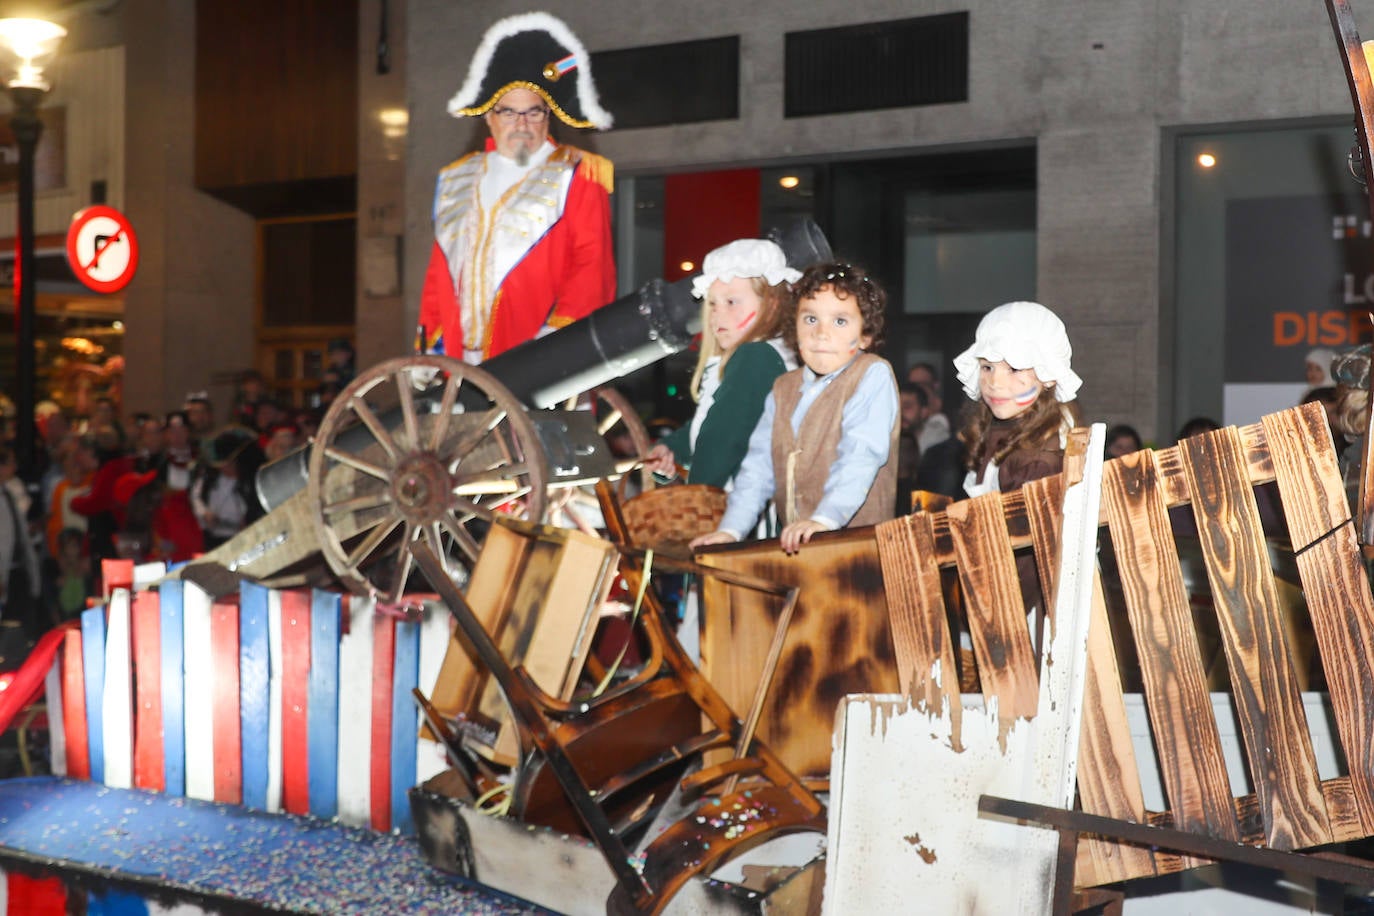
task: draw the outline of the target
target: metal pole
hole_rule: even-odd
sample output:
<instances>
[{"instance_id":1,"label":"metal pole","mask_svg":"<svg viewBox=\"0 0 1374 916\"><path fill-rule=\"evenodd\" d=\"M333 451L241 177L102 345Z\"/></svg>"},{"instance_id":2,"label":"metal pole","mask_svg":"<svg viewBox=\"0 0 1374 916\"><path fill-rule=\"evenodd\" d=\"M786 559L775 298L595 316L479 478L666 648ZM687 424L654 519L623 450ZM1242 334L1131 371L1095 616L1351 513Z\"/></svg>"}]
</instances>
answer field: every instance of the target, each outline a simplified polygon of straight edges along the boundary
<instances>
[{"instance_id":1,"label":"metal pole","mask_svg":"<svg viewBox=\"0 0 1374 916\"><path fill-rule=\"evenodd\" d=\"M18 146L18 228L15 278L16 288L17 444L19 472L22 478L29 479L36 470L34 409L36 384L35 321L36 316L35 201L35 150L43 127L36 111L44 92L34 87L10 87L9 91L13 106L11 129Z\"/></svg>"}]
</instances>

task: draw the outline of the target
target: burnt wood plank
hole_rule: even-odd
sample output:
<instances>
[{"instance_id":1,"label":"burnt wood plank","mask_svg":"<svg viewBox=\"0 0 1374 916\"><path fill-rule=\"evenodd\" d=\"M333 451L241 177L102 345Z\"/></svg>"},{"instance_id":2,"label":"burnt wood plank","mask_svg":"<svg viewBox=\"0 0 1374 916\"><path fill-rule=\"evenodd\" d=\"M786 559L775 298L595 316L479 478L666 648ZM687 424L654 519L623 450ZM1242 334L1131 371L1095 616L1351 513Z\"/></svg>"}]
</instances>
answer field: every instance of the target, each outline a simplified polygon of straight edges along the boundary
<instances>
[{"instance_id":1,"label":"burnt wood plank","mask_svg":"<svg viewBox=\"0 0 1374 916\"><path fill-rule=\"evenodd\" d=\"M489 635L503 632L507 610L521 578L534 543L532 539L521 537L504 526L493 525L484 544L480 561L474 568L466 594L479 622ZM451 718L476 712L477 703L484 692L490 675L472 650L455 634L450 640L430 701L441 713Z\"/></svg>"},{"instance_id":2,"label":"burnt wood plank","mask_svg":"<svg viewBox=\"0 0 1374 916\"><path fill-rule=\"evenodd\" d=\"M1267 446L1263 426L1257 423L1235 428L1244 449L1246 474L1251 484L1258 485L1274 479L1274 472ZM1156 462L1166 505L1170 507L1187 503L1191 500L1181 456L1177 449L1171 448L1156 452Z\"/></svg>"},{"instance_id":3,"label":"burnt wood plank","mask_svg":"<svg viewBox=\"0 0 1374 916\"><path fill-rule=\"evenodd\" d=\"M1156 468L1156 452L1143 451L1116 460L1105 467L1103 496L1147 699L1147 706L1167 798L1180 829L1234 840L1239 836L1218 731L1211 705L1162 488ZM1177 457L1165 454L1162 464Z\"/></svg>"},{"instance_id":4,"label":"burnt wood plank","mask_svg":"<svg viewBox=\"0 0 1374 916\"><path fill-rule=\"evenodd\" d=\"M1320 405L1304 405L1263 419L1303 588L1320 652L1337 729L1348 762L1351 786L1364 835L1374 834L1374 660L1369 649L1374 643L1374 605L1328 427Z\"/></svg>"},{"instance_id":5,"label":"burnt wood plank","mask_svg":"<svg viewBox=\"0 0 1374 916\"><path fill-rule=\"evenodd\" d=\"M1365 835L1357 822L1349 777L1343 776L1323 781L1322 788L1326 807L1329 812L1335 842L1363 837ZM1235 815L1240 828L1240 842L1252 845L1263 845L1264 839L1258 803L1253 793L1233 799ZM1145 821L1153 825L1169 827L1176 825L1172 816L1169 812L1151 812ZM1177 864L1159 869L1161 873L1181 870L1181 866Z\"/></svg>"},{"instance_id":6,"label":"burnt wood plank","mask_svg":"<svg viewBox=\"0 0 1374 916\"><path fill-rule=\"evenodd\" d=\"M1117 658L1100 576L1094 580L1091 628L1089 632L1087 681L1085 685L1084 716L1079 746L1078 781L1080 804L1083 810L1144 823L1146 809L1117 664ZM1084 885L1106 883L1155 874L1154 861L1147 851L1132 847L1112 848L1112 843L1087 837L1079 844L1087 850L1092 869L1080 879Z\"/></svg>"},{"instance_id":7,"label":"burnt wood plank","mask_svg":"<svg viewBox=\"0 0 1374 916\"><path fill-rule=\"evenodd\" d=\"M871 526L818 535L795 555L784 555L777 540L755 541L702 551L702 564L801 589L772 687L758 727L758 735L786 765L803 777L825 778L829 773L835 709L842 696L853 693L892 693L899 689L881 567ZM701 671L734 710L750 708L775 632L781 602L776 598L709 578L703 583Z\"/></svg>"},{"instance_id":8,"label":"burnt wood plank","mask_svg":"<svg viewBox=\"0 0 1374 916\"><path fill-rule=\"evenodd\" d=\"M1236 428L1244 451L1248 478L1252 484L1258 485L1275 479L1275 471L1268 445L1268 438L1263 423L1256 423Z\"/></svg>"},{"instance_id":9,"label":"burnt wood plank","mask_svg":"<svg viewBox=\"0 0 1374 916\"><path fill-rule=\"evenodd\" d=\"M1173 829L1116 820L1083 812L1067 811L1056 807L984 795L978 802L978 811L1052 826L1061 831L1092 832L1145 846L1183 850L1193 855L1238 862L1271 870L1296 872L1336 883L1365 887L1374 886L1374 867L1368 861L1345 856L1303 855L1288 851L1227 841Z\"/></svg>"},{"instance_id":10,"label":"burnt wood plank","mask_svg":"<svg viewBox=\"0 0 1374 916\"><path fill-rule=\"evenodd\" d=\"M1024 495L1019 491L1001 494L1003 515L1011 547L1016 550L1032 546ZM961 503L957 501L944 511L933 515L935 558L942 568L956 565L957 559L949 528L950 524L947 512Z\"/></svg>"},{"instance_id":11,"label":"burnt wood plank","mask_svg":"<svg viewBox=\"0 0 1374 916\"><path fill-rule=\"evenodd\" d=\"M1046 615L1052 622L1058 583L1059 561L1063 515L1062 509L1065 489L1064 474L1058 474L1027 483L1022 489L1032 546L1047 605Z\"/></svg>"},{"instance_id":12,"label":"burnt wood plank","mask_svg":"<svg viewBox=\"0 0 1374 916\"><path fill-rule=\"evenodd\" d=\"M1041 583L1045 605L1034 617L1031 638L1036 657L1040 658L1046 644L1052 642L1052 638L1058 581L1064 495L1067 486L1068 464L1073 463L1073 473L1081 480L1082 458L1081 452L1072 458L1066 454L1066 472L1035 480L1024 485L1021 491L1025 504L1037 574Z\"/></svg>"},{"instance_id":13,"label":"burnt wood plank","mask_svg":"<svg viewBox=\"0 0 1374 916\"><path fill-rule=\"evenodd\" d=\"M1095 569L1093 591L1092 618L1089 631L1082 728L1080 738L1077 779L1081 806L1085 811L1143 823L1146 812L1131 737L1101 579ZM1058 475L1031 482L1023 490L1037 562L1047 594L1056 593L1065 477ZM1154 861L1148 850L1084 835L1080 838L1075 880L1084 887L1155 874Z\"/></svg>"},{"instance_id":14,"label":"burnt wood plank","mask_svg":"<svg viewBox=\"0 0 1374 916\"><path fill-rule=\"evenodd\" d=\"M1227 428L1186 439L1178 448L1187 477L1221 635L1232 680L1234 701L1268 846L1285 851L1329 843L1331 839L1299 685L1284 631L1283 614L1253 491L1246 472L1244 452L1236 429Z\"/></svg>"},{"instance_id":15,"label":"burnt wood plank","mask_svg":"<svg viewBox=\"0 0 1374 916\"><path fill-rule=\"evenodd\" d=\"M1156 469L1155 473L1160 496L1166 506L1171 507L1189 502L1190 496L1178 448L1168 448L1153 452Z\"/></svg>"},{"instance_id":16,"label":"burnt wood plank","mask_svg":"<svg viewBox=\"0 0 1374 916\"><path fill-rule=\"evenodd\" d=\"M1078 762L1078 783L1080 806L1086 811L1142 823L1147 815L1121 684L1114 642L1107 614L1106 600L1099 574L1095 577L1088 649L1088 664ZM1080 841L1078 883L1086 887L1156 874L1155 858L1148 850L1085 836Z\"/></svg>"},{"instance_id":17,"label":"burnt wood plank","mask_svg":"<svg viewBox=\"0 0 1374 916\"><path fill-rule=\"evenodd\" d=\"M1038 679L1014 555L1004 519L1000 494L993 493L951 505L947 512L984 697L990 700L997 696L999 721L1004 731L1018 718L1034 717L1038 704Z\"/></svg>"},{"instance_id":18,"label":"burnt wood plank","mask_svg":"<svg viewBox=\"0 0 1374 916\"><path fill-rule=\"evenodd\" d=\"M1364 838L1369 833L1360 825L1349 777L1341 776L1322 782L1322 788L1335 842ZM1253 794L1234 799L1234 807L1237 820L1240 825L1240 842L1252 845L1262 845L1264 841L1258 802ZM1175 853L1160 849L1152 852L1157 875L1173 874L1205 864L1205 860L1184 858ZM1091 864L1086 858L1081 844L1078 859L1077 885L1084 886L1106 882L1089 880ZM1142 822L1157 826L1171 827L1176 825L1172 816L1169 812L1153 812ZM1149 854L1149 850L1121 843L1121 849L1136 849Z\"/></svg>"},{"instance_id":19,"label":"burnt wood plank","mask_svg":"<svg viewBox=\"0 0 1374 916\"><path fill-rule=\"evenodd\" d=\"M1340 842L1367 837L1370 833L1361 822L1360 812L1350 777L1343 776L1325 780L1322 785L1325 802L1332 831L1333 841Z\"/></svg>"},{"instance_id":20,"label":"burnt wood plank","mask_svg":"<svg viewBox=\"0 0 1374 916\"><path fill-rule=\"evenodd\" d=\"M926 512L901 517L876 526L875 534L884 582L900 687L917 704L924 702L928 708L939 711L942 698L949 698L951 715L957 715L960 704L958 677L942 592L939 568L935 560L932 516ZM932 668L939 663L939 680L932 676Z\"/></svg>"}]
</instances>

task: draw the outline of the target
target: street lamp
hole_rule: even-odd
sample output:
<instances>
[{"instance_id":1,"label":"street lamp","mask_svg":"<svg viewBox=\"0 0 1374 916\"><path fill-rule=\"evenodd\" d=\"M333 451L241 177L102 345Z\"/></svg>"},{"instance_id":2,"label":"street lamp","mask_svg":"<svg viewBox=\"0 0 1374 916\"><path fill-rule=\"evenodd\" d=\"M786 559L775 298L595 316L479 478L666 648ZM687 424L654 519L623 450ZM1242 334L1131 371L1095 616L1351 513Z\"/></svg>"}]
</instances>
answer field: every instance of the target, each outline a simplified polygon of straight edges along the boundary
<instances>
[{"instance_id":1,"label":"street lamp","mask_svg":"<svg viewBox=\"0 0 1374 916\"><path fill-rule=\"evenodd\" d=\"M36 284L34 203L35 199L34 170L35 150L43 127L36 110L49 87L42 70L55 54L67 30L42 19L4 18L0 20L0 74L5 80L12 106L10 125L18 147L18 227L15 269L16 297L17 447L20 472L27 476L35 472L35 427L34 420L36 372L35 336Z\"/></svg>"}]
</instances>

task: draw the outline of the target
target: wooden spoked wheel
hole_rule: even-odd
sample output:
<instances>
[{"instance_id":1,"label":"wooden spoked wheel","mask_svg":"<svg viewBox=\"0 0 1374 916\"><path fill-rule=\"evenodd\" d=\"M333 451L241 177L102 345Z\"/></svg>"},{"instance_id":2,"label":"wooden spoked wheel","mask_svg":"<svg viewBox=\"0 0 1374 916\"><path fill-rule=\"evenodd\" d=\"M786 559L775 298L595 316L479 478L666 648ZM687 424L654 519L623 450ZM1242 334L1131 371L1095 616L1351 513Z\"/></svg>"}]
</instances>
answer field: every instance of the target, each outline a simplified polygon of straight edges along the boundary
<instances>
[{"instance_id":1,"label":"wooden spoked wheel","mask_svg":"<svg viewBox=\"0 0 1374 916\"><path fill-rule=\"evenodd\" d=\"M644 468L636 468L637 461L652 448L653 443L643 422L626 397L613 387L603 386L569 399L562 405L565 410L589 409L594 414L598 433L605 439L621 477L621 494L626 493L625 483L632 478L638 482L640 491L654 487L652 473ZM601 511L593 488L589 485L581 487L558 488L551 493L550 506L551 523L580 529L592 535L602 526ZM618 453L616 441L627 435L629 440Z\"/></svg>"},{"instance_id":2,"label":"wooden spoked wheel","mask_svg":"<svg viewBox=\"0 0 1374 916\"><path fill-rule=\"evenodd\" d=\"M631 456L616 455L612 445L612 453L620 464L625 459L646 456L654 444L643 421L625 396L618 390L612 387L597 387L589 393L599 432L611 442L612 437L622 432L628 434L633 452ZM641 490L654 487L652 473L646 469L641 468L631 472L639 479Z\"/></svg>"},{"instance_id":3,"label":"wooden spoked wheel","mask_svg":"<svg viewBox=\"0 0 1374 916\"><path fill-rule=\"evenodd\" d=\"M537 433L522 404L489 373L445 356L417 356L384 361L361 374L336 397L321 423L310 454L308 496L323 556L337 577L349 590L399 605L412 569L411 543L428 541L455 581L474 563L491 517L499 512L542 523L546 507L547 461Z\"/></svg>"}]
</instances>

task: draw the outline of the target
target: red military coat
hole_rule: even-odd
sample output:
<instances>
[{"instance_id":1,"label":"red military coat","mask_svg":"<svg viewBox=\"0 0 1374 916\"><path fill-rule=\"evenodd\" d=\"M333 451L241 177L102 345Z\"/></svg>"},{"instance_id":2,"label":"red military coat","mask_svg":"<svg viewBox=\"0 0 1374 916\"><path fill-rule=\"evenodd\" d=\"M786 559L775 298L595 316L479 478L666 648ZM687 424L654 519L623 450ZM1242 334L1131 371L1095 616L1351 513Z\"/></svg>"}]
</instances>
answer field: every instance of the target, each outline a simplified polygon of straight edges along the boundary
<instances>
[{"instance_id":1,"label":"red military coat","mask_svg":"<svg viewBox=\"0 0 1374 916\"><path fill-rule=\"evenodd\" d=\"M533 338L546 323L558 328L584 317L615 298L616 280L610 229L609 194L613 181L610 160L561 144L486 212L476 194L484 171L484 154L470 154L440 171L434 207L435 240L421 295L418 349L462 358L464 349L480 349L483 360ZM518 258L502 279L492 277L500 259ZM487 140L488 154L495 147Z\"/></svg>"}]
</instances>

